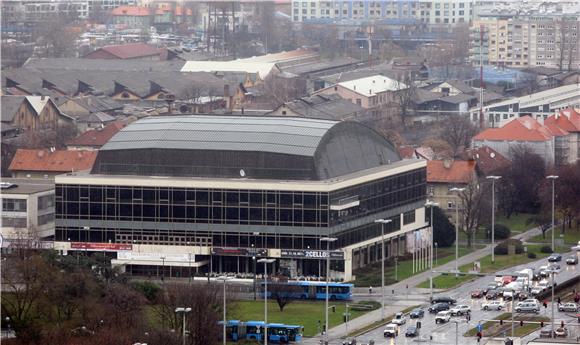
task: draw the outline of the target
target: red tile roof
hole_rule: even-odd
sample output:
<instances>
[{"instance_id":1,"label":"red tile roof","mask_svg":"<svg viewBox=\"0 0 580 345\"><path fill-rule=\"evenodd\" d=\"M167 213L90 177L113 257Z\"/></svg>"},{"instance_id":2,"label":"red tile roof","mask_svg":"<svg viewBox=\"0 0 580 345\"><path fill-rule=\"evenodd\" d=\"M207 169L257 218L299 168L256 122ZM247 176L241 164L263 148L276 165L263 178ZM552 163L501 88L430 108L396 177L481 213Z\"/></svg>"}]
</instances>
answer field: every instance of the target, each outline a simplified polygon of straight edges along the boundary
<instances>
[{"instance_id":1,"label":"red tile roof","mask_svg":"<svg viewBox=\"0 0 580 345\"><path fill-rule=\"evenodd\" d=\"M478 170L484 175L490 175L495 173L502 169L509 167L512 164L510 160L491 148L487 146L481 146L483 147L476 148L470 151L468 154L470 158L476 161L476 165Z\"/></svg>"},{"instance_id":2,"label":"red tile roof","mask_svg":"<svg viewBox=\"0 0 580 345\"><path fill-rule=\"evenodd\" d=\"M400 155L402 159L409 159L416 158L415 152L415 148L410 146L399 146L398 149L399 155Z\"/></svg>"},{"instance_id":3,"label":"red tile roof","mask_svg":"<svg viewBox=\"0 0 580 345\"><path fill-rule=\"evenodd\" d=\"M547 118L544 122L545 125L551 127L556 126L565 131L570 132L580 132L580 114L574 109L564 109L558 113Z\"/></svg>"},{"instance_id":4,"label":"red tile roof","mask_svg":"<svg viewBox=\"0 0 580 345\"><path fill-rule=\"evenodd\" d=\"M158 55L162 54L162 49L159 49L153 46L140 42L138 43L132 43L120 45L113 45L105 46L89 54L93 54L99 50L104 51L121 59L128 59L140 57L144 57Z\"/></svg>"},{"instance_id":5,"label":"red tile roof","mask_svg":"<svg viewBox=\"0 0 580 345\"><path fill-rule=\"evenodd\" d=\"M524 116L515 119L500 128L491 128L483 131L474 137L474 140L507 141L547 141L552 139L553 134L547 127L543 126L534 119L528 116Z\"/></svg>"},{"instance_id":6,"label":"red tile roof","mask_svg":"<svg viewBox=\"0 0 580 345\"><path fill-rule=\"evenodd\" d=\"M49 150L23 149L18 149L9 167L9 171L35 171L58 172L66 172L86 170L91 169L97 156L97 151L79 151L59 150L52 152Z\"/></svg>"},{"instance_id":7,"label":"red tile roof","mask_svg":"<svg viewBox=\"0 0 580 345\"><path fill-rule=\"evenodd\" d=\"M454 161L432 160L427 162L427 183L451 183L466 184L472 181L475 176L475 172L476 162L472 160L466 161Z\"/></svg>"},{"instance_id":8,"label":"red tile roof","mask_svg":"<svg viewBox=\"0 0 580 345\"><path fill-rule=\"evenodd\" d=\"M107 143L119 130L126 126L123 122L116 121L109 124L101 129L93 129L86 132L73 139L67 143L67 146L85 146L100 147Z\"/></svg>"}]
</instances>

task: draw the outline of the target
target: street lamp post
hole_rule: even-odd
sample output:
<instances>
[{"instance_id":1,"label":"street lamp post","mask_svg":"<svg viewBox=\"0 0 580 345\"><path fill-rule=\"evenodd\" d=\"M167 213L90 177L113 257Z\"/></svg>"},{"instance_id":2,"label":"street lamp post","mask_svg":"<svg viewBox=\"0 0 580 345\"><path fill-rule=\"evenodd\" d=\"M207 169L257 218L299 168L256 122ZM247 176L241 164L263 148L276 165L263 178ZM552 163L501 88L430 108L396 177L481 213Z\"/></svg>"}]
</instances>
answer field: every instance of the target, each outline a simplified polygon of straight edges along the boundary
<instances>
[{"instance_id":1,"label":"street lamp post","mask_svg":"<svg viewBox=\"0 0 580 345\"><path fill-rule=\"evenodd\" d=\"M162 259L162 275L161 277L162 283L164 286L164 272L165 274L164 270L165 262L166 257L164 256L159 257Z\"/></svg>"},{"instance_id":2,"label":"street lamp post","mask_svg":"<svg viewBox=\"0 0 580 345\"><path fill-rule=\"evenodd\" d=\"M254 277L253 278L253 284L254 300L257 300L256 291L256 257L254 256L252 257L253 267L253 273Z\"/></svg>"},{"instance_id":3,"label":"street lamp post","mask_svg":"<svg viewBox=\"0 0 580 345\"><path fill-rule=\"evenodd\" d=\"M555 252L555 242L554 238L555 228L555 180L559 178L559 176L555 175L550 175L545 178L552 180L552 207L551 228L552 232L551 237L551 246L552 252Z\"/></svg>"},{"instance_id":4,"label":"street lamp post","mask_svg":"<svg viewBox=\"0 0 580 345\"><path fill-rule=\"evenodd\" d=\"M495 243L495 181L501 179L501 176L493 175L485 177L488 179L491 179L492 183L492 212L491 233L491 261L493 265L495 262L495 255L494 251Z\"/></svg>"},{"instance_id":5,"label":"street lamp post","mask_svg":"<svg viewBox=\"0 0 580 345\"><path fill-rule=\"evenodd\" d=\"M551 319L551 338L554 338L555 334L554 333L555 329L555 325L554 306L554 279L555 271L551 271Z\"/></svg>"},{"instance_id":6,"label":"street lamp post","mask_svg":"<svg viewBox=\"0 0 580 345\"><path fill-rule=\"evenodd\" d=\"M465 190L465 188L459 188L455 187L450 189L451 192L457 192L457 200L455 209L456 211L456 222L455 226L456 234L455 241L456 245L455 256L455 267L456 277L458 277L458 252L459 254L458 247L459 237L458 233L459 229L458 227L459 223L459 203L460 199L459 194Z\"/></svg>"},{"instance_id":7,"label":"street lamp post","mask_svg":"<svg viewBox=\"0 0 580 345\"><path fill-rule=\"evenodd\" d=\"M434 243L434 228L433 213L433 209L435 206L439 206L439 204L435 202L431 201L427 201L425 205L429 207L430 207L430 231L430 254L429 263L430 273L429 277L430 283L430 297L432 300L433 296L433 255L434 247L433 249Z\"/></svg>"},{"instance_id":8,"label":"street lamp post","mask_svg":"<svg viewBox=\"0 0 580 345\"><path fill-rule=\"evenodd\" d=\"M226 281L229 280L234 279L226 276L222 276L217 279L223 281L223 345L226 345L226 321L227 323L226 314Z\"/></svg>"},{"instance_id":9,"label":"street lamp post","mask_svg":"<svg viewBox=\"0 0 580 345\"><path fill-rule=\"evenodd\" d=\"M186 343L186 313L192 312L190 311L193 310L189 307L183 308L185 307L179 307L175 309L175 313L181 313L183 314L182 323L182 344L185 345Z\"/></svg>"},{"instance_id":10,"label":"street lamp post","mask_svg":"<svg viewBox=\"0 0 580 345\"><path fill-rule=\"evenodd\" d=\"M328 237L324 237L319 240L327 243L327 251L326 280L326 285L325 308L325 326L324 335L325 339L328 339L329 321L329 287L330 265L330 243L336 241L337 238Z\"/></svg>"},{"instance_id":11,"label":"street lamp post","mask_svg":"<svg viewBox=\"0 0 580 345\"><path fill-rule=\"evenodd\" d=\"M384 274L385 252L385 247L384 230L385 224L391 223L393 221L390 219L379 219L374 221L381 224L381 243L382 247L381 252L381 320L384 320L385 298L385 288L384 290L385 283L384 279L385 273Z\"/></svg>"},{"instance_id":12,"label":"street lamp post","mask_svg":"<svg viewBox=\"0 0 580 345\"><path fill-rule=\"evenodd\" d=\"M264 259L259 259L258 262L263 263L264 263L264 283L265 281L264 290L264 303L265 301L264 308L264 345L268 345L268 332L267 311L267 265L268 263L272 263L276 260L275 259L271 259L263 258Z\"/></svg>"},{"instance_id":13,"label":"street lamp post","mask_svg":"<svg viewBox=\"0 0 580 345\"><path fill-rule=\"evenodd\" d=\"M438 243L436 242L434 243L435 249L435 266L438 266Z\"/></svg>"}]
</instances>

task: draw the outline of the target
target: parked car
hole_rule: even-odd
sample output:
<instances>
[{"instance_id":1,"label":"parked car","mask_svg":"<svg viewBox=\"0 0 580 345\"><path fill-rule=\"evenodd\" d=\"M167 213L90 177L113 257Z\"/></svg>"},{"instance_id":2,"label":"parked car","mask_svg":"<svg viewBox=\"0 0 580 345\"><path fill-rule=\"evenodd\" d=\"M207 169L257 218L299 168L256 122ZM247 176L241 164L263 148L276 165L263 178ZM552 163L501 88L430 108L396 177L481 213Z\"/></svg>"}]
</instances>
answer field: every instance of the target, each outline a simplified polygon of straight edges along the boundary
<instances>
[{"instance_id":1,"label":"parked car","mask_svg":"<svg viewBox=\"0 0 580 345\"><path fill-rule=\"evenodd\" d=\"M515 311L518 313L539 313L540 309L539 305L535 303L527 302L521 302L516 305Z\"/></svg>"},{"instance_id":2,"label":"parked car","mask_svg":"<svg viewBox=\"0 0 580 345\"><path fill-rule=\"evenodd\" d=\"M483 290L476 289L478 290L472 290L470 294L471 298L481 298L485 295L484 294Z\"/></svg>"},{"instance_id":3,"label":"parked car","mask_svg":"<svg viewBox=\"0 0 580 345\"><path fill-rule=\"evenodd\" d=\"M493 291L497 289L497 285L494 284L496 283L490 283L486 288L485 287L483 291L484 295L486 295L491 291Z\"/></svg>"},{"instance_id":4,"label":"parked car","mask_svg":"<svg viewBox=\"0 0 580 345\"><path fill-rule=\"evenodd\" d=\"M406 337L415 337L419 335L419 327L418 329L415 325L412 325L408 326L406 331L405 334Z\"/></svg>"},{"instance_id":5,"label":"parked car","mask_svg":"<svg viewBox=\"0 0 580 345\"><path fill-rule=\"evenodd\" d=\"M553 335L555 336L555 332L551 329L542 329L539 334L540 338L552 338L552 334Z\"/></svg>"},{"instance_id":6,"label":"parked car","mask_svg":"<svg viewBox=\"0 0 580 345\"><path fill-rule=\"evenodd\" d=\"M399 325L402 325L406 323L406 316L401 312L397 312L399 313L396 313L394 318L391 321L391 323Z\"/></svg>"},{"instance_id":7,"label":"parked car","mask_svg":"<svg viewBox=\"0 0 580 345\"><path fill-rule=\"evenodd\" d=\"M548 258L548 262L558 262L562 260L562 255L560 254L551 254Z\"/></svg>"},{"instance_id":8,"label":"parked car","mask_svg":"<svg viewBox=\"0 0 580 345\"><path fill-rule=\"evenodd\" d=\"M506 285L512 282L513 280L512 276L503 276L502 279L502 284L505 285Z\"/></svg>"},{"instance_id":9,"label":"parked car","mask_svg":"<svg viewBox=\"0 0 580 345\"><path fill-rule=\"evenodd\" d=\"M532 295L536 295L543 292L548 289L550 285L549 285L548 281L544 280L542 281L541 281L534 287L530 291Z\"/></svg>"},{"instance_id":10,"label":"parked car","mask_svg":"<svg viewBox=\"0 0 580 345\"><path fill-rule=\"evenodd\" d=\"M558 306L558 310L562 312L577 312L578 310L578 305L575 303L569 302L571 303L567 303L561 304Z\"/></svg>"},{"instance_id":11,"label":"parked car","mask_svg":"<svg viewBox=\"0 0 580 345\"><path fill-rule=\"evenodd\" d=\"M445 303L437 303L428 308L428 311L431 313L437 313L442 311L446 311L450 309L450 308L449 304Z\"/></svg>"},{"instance_id":12,"label":"parked car","mask_svg":"<svg viewBox=\"0 0 580 345\"><path fill-rule=\"evenodd\" d=\"M447 310L448 311L442 311L436 314L435 321L436 324L441 323L446 323L450 321L451 316L451 312Z\"/></svg>"},{"instance_id":13,"label":"parked car","mask_svg":"<svg viewBox=\"0 0 580 345\"><path fill-rule=\"evenodd\" d=\"M419 318L423 318L424 316L424 310L421 308L417 308L413 310L412 310L409 316L412 319Z\"/></svg>"},{"instance_id":14,"label":"parked car","mask_svg":"<svg viewBox=\"0 0 580 345\"><path fill-rule=\"evenodd\" d=\"M556 337L567 337L568 335L568 331L567 329L563 327L560 327L556 329L554 333L555 333Z\"/></svg>"},{"instance_id":15,"label":"parked car","mask_svg":"<svg viewBox=\"0 0 580 345\"><path fill-rule=\"evenodd\" d=\"M399 330L398 325L390 323L392 324L386 324L384 331L383 330L384 337L388 338L391 337L397 337L399 332Z\"/></svg>"},{"instance_id":16,"label":"parked car","mask_svg":"<svg viewBox=\"0 0 580 345\"><path fill-rule=\"evenodd\" d=\"M435 297L431 299L431 303L433 304L440 303L447 303L451 305L452 305L456 303L456 300L450 297L444 296L438 296L440 297Z\"/></svg>"},{"instance_id":17,"label":"parked car","mask_svg":"<svg viewBox=\"0 0 580 345\"><path fill-rule=\"evenodd\" d=\"M486 311L491 310L496 310L500 311L505 308L505 304L503 302L499 301L490 301L492 302L483 303L482 305L482 309Z\"/></svg>"},{"instance_id":18,"label":"parked car","mask_svg":"<svg viewBox=\"0 0 580 345\"><path fill-rule=\"evenodd\" d=\"M471 310L470 306L466 305L458 305L450 309L450 312L452 316L459 315L463 315L468 314L472 311Z\"/></svg>"},{"instance_id":19,"label":"parked car","mask_svg":"<svg viewBox=\"0 0 580 345\"><path fill-rule=\"evenodd\" d=\"M499 291L496 288L495 290L491 290L487 292L486 297L487 300L493 300L499 297L500 295Z\"/></svg>"},{"instance_id":20,"label":"parked car","mask_svg":"<svg viewBox=\"0 0 580 345\"><path fill-rule=\"evenodd\" d=\"M529 298L529 293L524 291L519 291L516 295L516 299L523 301Z\"/></svg>"},{"instance_id":21,"label":"parked car","mask_svg":"<svg viewBox=\"0 0 580 345\"><path fill-rule=\"evenodd\" d=\"M566 262L566 264L570 265L574 265L578 264L578 257L574 255L567 257Z\"/></svg>"}]
</instances>

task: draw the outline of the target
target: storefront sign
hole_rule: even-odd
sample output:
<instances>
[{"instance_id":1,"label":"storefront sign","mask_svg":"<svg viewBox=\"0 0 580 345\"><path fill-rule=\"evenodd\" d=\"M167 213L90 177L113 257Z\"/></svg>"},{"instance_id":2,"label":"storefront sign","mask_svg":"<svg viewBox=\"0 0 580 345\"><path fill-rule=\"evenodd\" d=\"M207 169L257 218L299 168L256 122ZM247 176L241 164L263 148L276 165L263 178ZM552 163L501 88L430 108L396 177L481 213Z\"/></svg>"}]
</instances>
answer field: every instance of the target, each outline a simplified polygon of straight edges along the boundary
<instances>
[{"instance_id":1,"label":"storefront sign","mask_svg":"<svg viewBox=\"0 0 580 345\"><path fill-rule=\"evenodd\" d=\"M328 252L321 250L291 250L281 249L281 258L293 258L314 259L326 259L328 256ZM344 260L344 253L341 251L330 251L330 258L338 260Z\"/></svg>"},{"instance_id":2,"label":"storefront sign","mask_svg":"<svg viewBox=\"0 0 580 345\"><path fill-rule=\"evenodd\" d=\"M75 249L95 251L128 251L132 250L132 244L103 243L79 242L71 242L71 249Z\"/></svg>"},{"instance_id":3,"label":"storefront sign","mask_svg":"<svg viewBox=\"0 0 580 345\"><path fill-rule=\"evenodd\" d=\"M117 256L117 260L140 261L153 261L159 263L184 262L195 262L195 255L189 253L179 254L153 253L147 253L125 252L119 252Z\"/></svg>"},{"instance_id":4,"label":"storefront sign","mask_svg":"<svg viewBox=\"0 0 580 345\"><path fill-rule=\"evenodd\" d=\"M264 248L249 248L227 247L212 247L211 251L212 255L231 256L235 256L258 257L264 257L268 255L268 250Z\"/></svg>"}]
</instances>

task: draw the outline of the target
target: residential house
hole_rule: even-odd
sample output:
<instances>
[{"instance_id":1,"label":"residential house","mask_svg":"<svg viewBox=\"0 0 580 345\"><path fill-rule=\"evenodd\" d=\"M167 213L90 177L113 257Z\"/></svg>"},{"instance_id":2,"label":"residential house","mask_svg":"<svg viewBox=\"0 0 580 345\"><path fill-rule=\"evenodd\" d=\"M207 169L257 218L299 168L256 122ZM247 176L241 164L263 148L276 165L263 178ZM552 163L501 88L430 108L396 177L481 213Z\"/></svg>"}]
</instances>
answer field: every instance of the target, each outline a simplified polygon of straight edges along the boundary
<instances>
[{"instance_id":1,"label":"residential house","mask_svg":"<svg viewBox=\"0 0 580 345\"><path fill-rule=\"evenodd\" d=\"M82 57L85 59L111 59L134 60L132 59L159 60L166 59L167 55L167 51L142 42L130 43L119 45L108 45L91 52Z\"/></svg>"},{"instance_id":2,"label":"residential house","mask_svg":"<svg viewBox=\"0 0 580 345\"><path fill-rule=\"evenodd\" d=\"M398 151L402 159L416 159L431 160L435 159L435 154L432 148L423 146L419 146L419 147L403 145L398 147Z\"/></svg>"},{"instance_id":3,"label":"residential house","mask_svg":"<svg viewBox=\"0 0 580 345\"><path fill-rule=\"evenodd\" d=\"M2 124L23 130L31 130L33 131L45 129L54 129L74 123L73 118L63 114L49 97L43 96L1 96L1 118Z\"/></svg>"},{"instance_id":4,"label":"residential house","mask_svg":"<svg viewBox=\"0 0 580 345\"><path fill-rule=\"evenodd\" d=\"M342 82L315 92L315 94L325 94L323 95L337 94L366 109L371 110L374 115L378 115L378 109L386 107L396 102L395 93L408 88L408 86L398 81L382 75L374 75L374 76L358 79Z\"/></svg>"},{"instance_id":5,"label":"residential house","mask_svg":"<svg viewBox=\"0 0 580 345\"><path fill-rule=\"evenodd\" d=\"M391 62L392 70L398 74L404 77L400 80L427 80L429 77L429 68L425 59L417 57L395 57Z\"/></svg>"},{"instance_id":6,"label":"residential house","mask_svg":"<svg viewBox=\"0 0 580 345\"><path fill-rule=\"evenodd\" d=\"M571 107L570 109L564 109L549 117L544 122L545 126L554 131L558 128L568 133L568 136L563 138L561 143L557 142L556 144L563 147L562 152L556 160L561 162L561 164L573 164L580 160L580 113Z\"/></svg>"},{"instance_id":7,"label":"residential house","mask_svg":"<svg viewBox=\"0 0 580 345\"><path fill-rule=\"evenodd\" d=\"M54 181L42 179L23 179L3 178L0 187L0 198L2 202L2 221L0 233L4 243L2 245L3 248L18 244L18 241L38 240L52 236L54 236L55 224L55 190Z\"/></svg>"},{"instance_id":8,"label":"residential house","mask_svg":"<svg viewBox=\"0 0 580 345\"><path fill-rule=\"evenodd\" d=\"M83 171L91 169L95 161L97 155L97 151L82 151L56 150L52 148L48 150L42 149L18 149L9 167L9 170L14 178L42 178L51 179L55 176L60 174L77 171Z\"/></svg>"},{"instance_id":9,"label":"residential house","mask_svg":"<svg viewBox=\"0 0 580 345\"><path fill-rule=\"evenodd\" d=\"M513 156L513 150L519 145L524 145L528 147L535 153L542 157L547 166L552 166L555 162L556 151L555 142L555 134L562 136L567 135L562 131L558 131L558 133L554 133L548 128L529 116L516 118L509 122L501 128L490 128L486 129L475 136L472 141L472 147L477 148L483 146L487 146L498 152L507 158L511 160Z\"/></svg>"},{"instance_id":10,"label":"residential house","mask_svg":"<svg viewBox=\"0 0 580 345\"><path fill-rule=\"evenodd\" d=\"M173 21L173 15L170 11L166 11L162 9L151 7L129 6L119 6L110 12L114 24L124 25L132 29L148 29L153 26L157 27L159 29L167 29Z\"/></svg>"},{"instance_id":11,"label":"residential house","mask_svg":"<svg viewBox=\"0 0 580 345\"><path fill-rule=\"evenodd\" d=\"M363 121L369 118L365 117L367 110L355 104L348 100L344 99L337 94L325 95L319 94L307 97L303 97L293 101L287 102L281 105L273 111L266 115L315 118L333 120L356 120Z\"/></svg>"},{"instance_id":12,"label":"residential house","mask_svg":"<svg viewBox=\"0 0 580 345\"><path fill-rule=\"evenodd\" d=\"M116 115L122 112L124 104L108 97L102 96L94 96L90 95L88 96L74 97L62 99L58 105L58 108L63 112L76 119L77 127L81 133L89 129L102 127L116 120Z\"/></svg>"},{"instance_id":13,"label":"residential house","mask_svg":"<svg viewBox=\"0 0 580 345\"><path fill-rule=\"evenodd\" d=\"M430 200L439 203L441 209L444 210L452 222L455 222L454 212L458 204L458 198L457 193L449 191L453 188L465 188L469 184L477 181L476 162L472 160L463 161L441 160L431 160L427 162L427 191ZM461 210L461 205L458 206Z\"/></svg>"},{"instance_id":14,"label":"residential house","mask_svg":"<svg viewBox=\"0 0 580 345\"><path fill-rule=\"evenodd\" d=\"M105 144L120 130L126 126L126 124L119 121L115 121L105 126L89 130L83 133L82 134L66 143L67 149L70 150L98 150Z\"/></svg>"},{"instance_id":15,"label":"residential house","mask_svg":"<svg viewBox=\"0 0 580 345\"><path fill-rule=\"evenodd\" d=\"M476 167L477 173L480 177L484 177L492 175L500 175L512 165L511 161L501 154L488 146L483 146L468 150L464 153L468 160L472 160L476 162Z\"/></svg>"}]
</instances>

